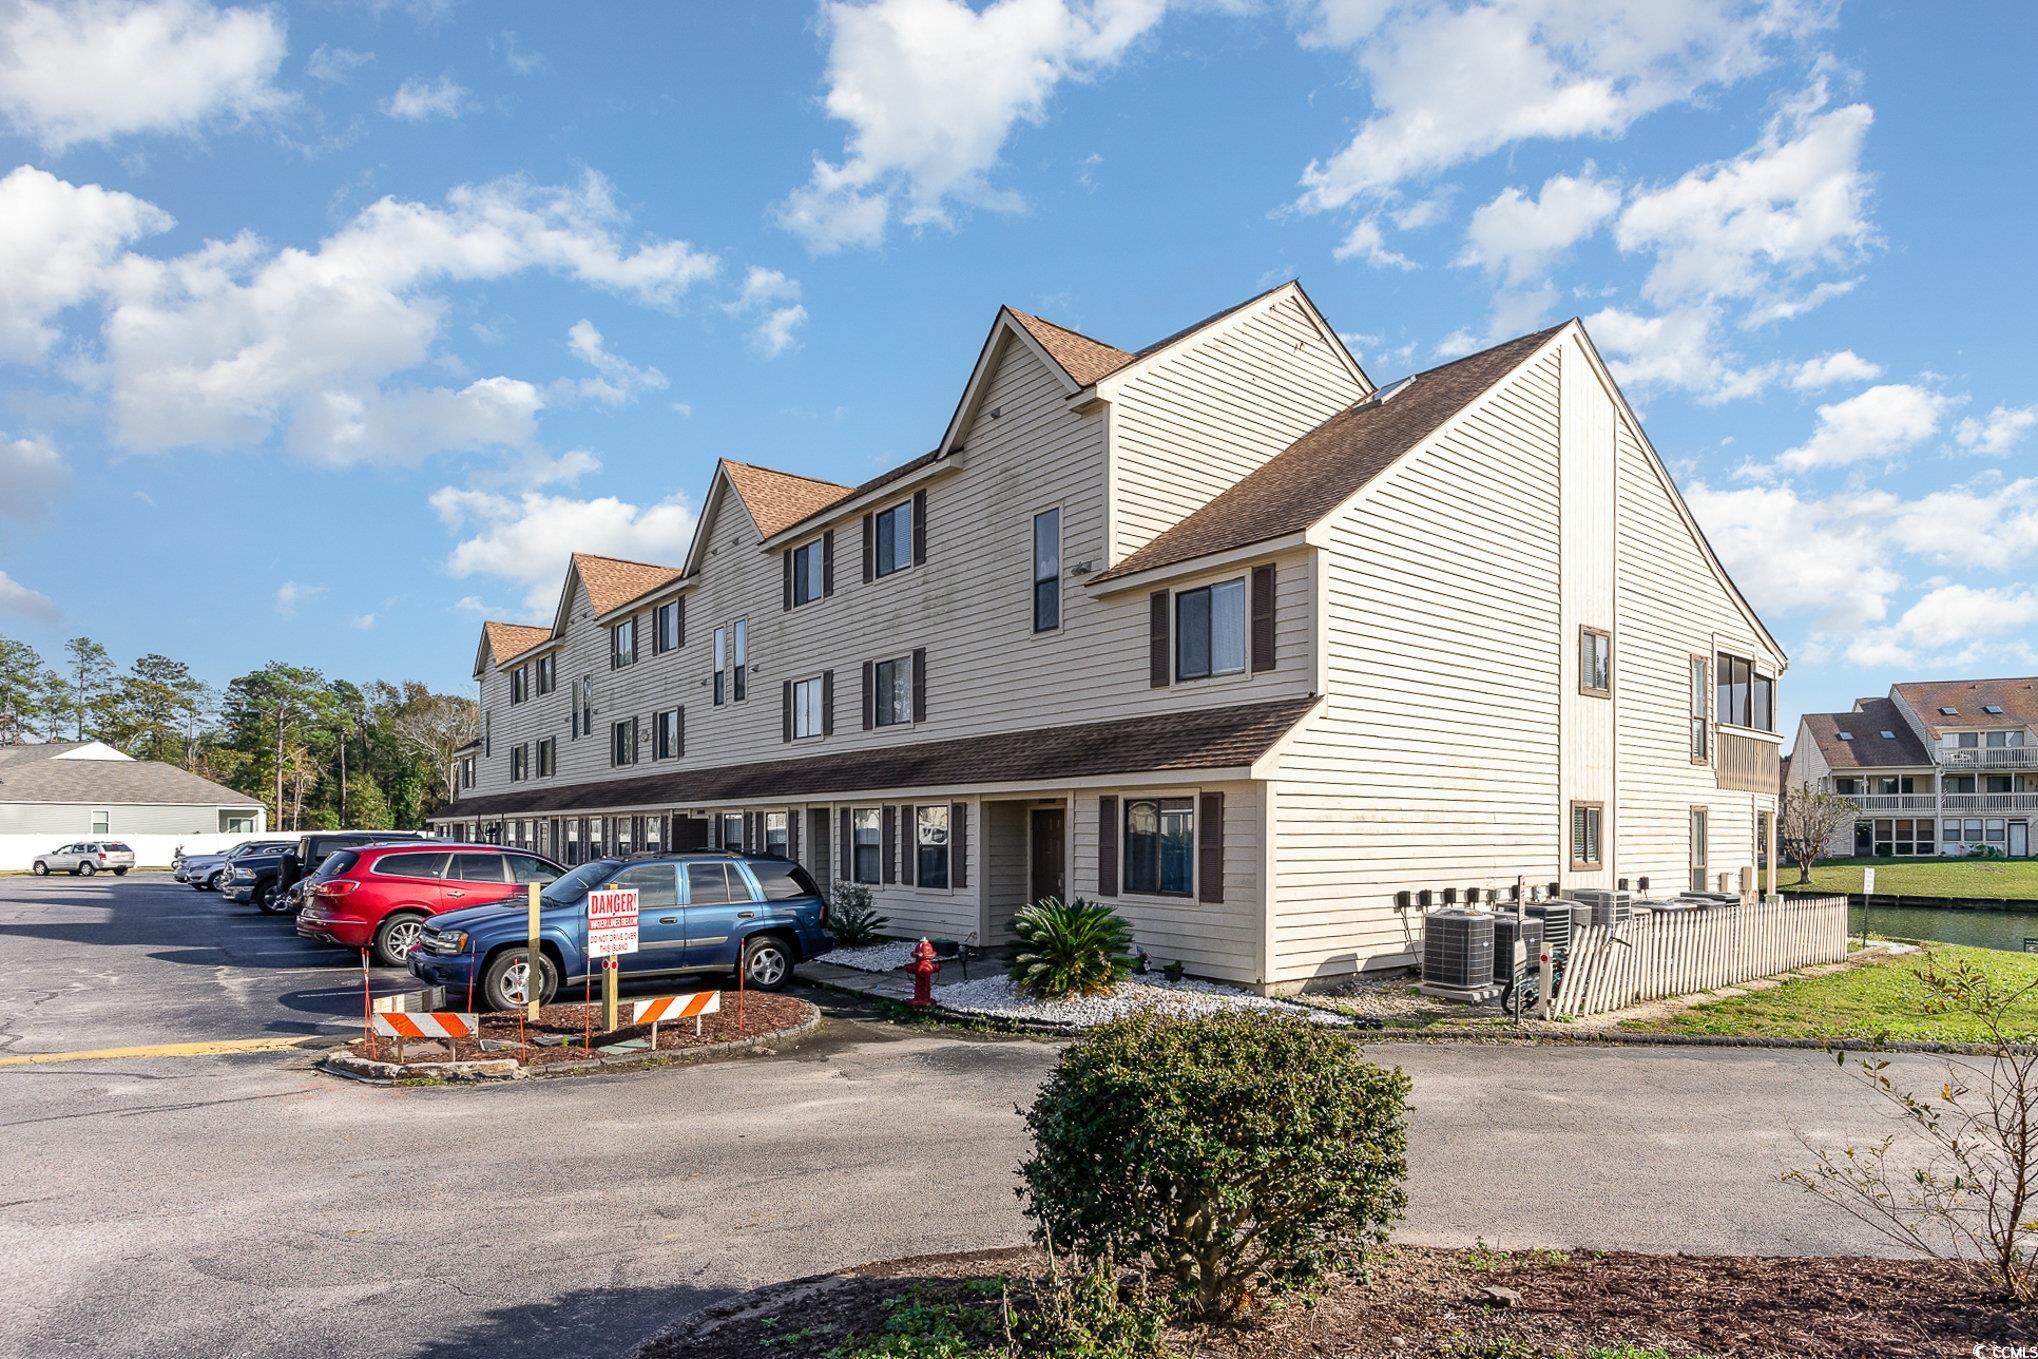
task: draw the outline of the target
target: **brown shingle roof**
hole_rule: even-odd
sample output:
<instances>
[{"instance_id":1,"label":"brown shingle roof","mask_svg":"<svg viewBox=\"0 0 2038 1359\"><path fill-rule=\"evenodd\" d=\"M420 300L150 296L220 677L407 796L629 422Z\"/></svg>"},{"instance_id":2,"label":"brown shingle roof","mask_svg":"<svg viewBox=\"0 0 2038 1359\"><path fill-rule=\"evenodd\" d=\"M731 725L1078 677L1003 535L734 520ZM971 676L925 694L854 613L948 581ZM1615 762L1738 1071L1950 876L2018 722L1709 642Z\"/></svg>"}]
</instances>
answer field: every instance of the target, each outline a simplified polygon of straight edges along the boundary
<instances>
[{"instance_id":1,"label":"brown shingle roof","mask_svg":"<svg viewBox=\"0 0 2038 1359\"><path fill-rule=\"evenodd\" d=\"M2021 729L2038 724L2038 678L2014 677L1978 680L1898 683L1892 687L1911 707L1934 737L1947 730ZM1940 707L1955 707L1957 715L1940 714ZM1991 705L2003 710L1994 715L1984 710Z\"/></svg>"},{"instance_id":2,"label":"brown shingle roof","mask_svg":"<svg viewBox=\"0 0 2038 1359\"><path fill-rule=\"evenodd\" d=\"M681 568L604 557L583 553L573 553L572 561L596 615L604 614L680 578L684 574Z\"/></svg>"},{"instance_id":3,"label":"brown shingle roof","mask_svg":"<svg viewBox=\"0 0 2038 1359\"><path fill-rule=\"evenodd\" d=\"M1338 413L1096 580L1106 580L1280 537L1307 529L1458 413L1547 341L1560 327L1550 327L1413 376L1396 390L1394 384L1380 389L1392 399L1368 398Z\"/></svg>"},{"instance_id":4,"label":"brown shingle roof","mask_svg":"<svg viewBox=\"0 0 2038 1359\"><path fill-rule=\"evenodd\" d=\"M762 537L768 538L855 493L852 488L831 482L730 460L722 459L722 469L732 487L749 512Z\"/></svg>"},{"instance_id":5,"label":"brown shingle roof","mask_svg":"<svg viewBox=\"0 0 2038 1359\"><path fill-rule=\"evenodd\" d=\"M551 628L496 621L486 621L484 627L490 654L495 663L500 664L545 641L551 636Z\"/></svg>"},{"instance_id":6,"label":"brown shingle roof","mask_svg":"<svg viewBox=\"0 0 2038 1359\"><path fill-rule=\"evenodd\" d=\"M1008 309L1018 322L1079 385L1088 386L1133 361L1134 355L1042 318L1012 309Z\"/></svg>"},{"instance_id":7,"label":"brown shingle roof","mask_svg":"<svg viewBox=\"0 0 2038 1359\"><path fill-rule=\"evenodd\" d=\"M1835 770L1930 765L1930 757L1913 730L1888 698L1859 699L1855 713L1806 714L1805 726L1828 766ZM1847 732L1852 739L1840 740L1840 732ZM1883 730L1894 733L1891 738L1882 737Z\"/></svg>"},{"instance_id":8,"label":"brown shingle roof","mask_svg":"<svg viewBox=\"0 0 2038 1359\"><path fill-rule=\"evenodd\" d=\"M462 799L432 814L441 818L800 797L853 791L919 788L964 788L974 785L1172 770L1242 767L1261 756L1315 704L1313 697L1076 725L658 774L638 778L529 789Z\"/></svg>"}]
</instances>

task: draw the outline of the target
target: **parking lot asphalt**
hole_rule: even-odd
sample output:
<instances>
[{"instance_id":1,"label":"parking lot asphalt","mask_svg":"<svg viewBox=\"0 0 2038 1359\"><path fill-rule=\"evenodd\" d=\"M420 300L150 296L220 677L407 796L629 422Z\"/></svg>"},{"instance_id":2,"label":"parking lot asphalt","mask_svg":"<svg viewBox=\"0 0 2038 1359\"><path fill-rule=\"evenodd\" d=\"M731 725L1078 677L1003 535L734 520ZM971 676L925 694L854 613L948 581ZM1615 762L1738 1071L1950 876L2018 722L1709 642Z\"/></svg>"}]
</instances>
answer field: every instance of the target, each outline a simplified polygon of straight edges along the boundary
<instances>
[{"instance_id":1,"label":"parking lot asphalt","mask_svg":"<svg viewBox=\"0 0 2038 1359\"><path fill-rule=\"evenodd\" d=\"M1026 1234L1012 1186L1026 1144L1019 1114L1056 1058L1055 1045L907 1027L837 1008L817 1038L786 1053L689 1068L468 1089L378 1089L318 1076L306 1051L82 1061L0 1068L0 1275L10 1282L0 1354L547 1356L620 1353L677 1315L746 1287L877 1258L1018 1243ZM1407 1240L1749 1253L1861 1253L1881 1243L1777 1180L1807 1157L1795 1138L1879 1137L1887 1122L1825 1055L1793 1051L1379 1045L1373 1053L1415 1077ZM0 879L0 1048L6 1055L346 1029L359 1004L357 965L295 937L288 926L152 876L115 881ZM1917 1080L1937 1084L1928 1059L1915 1059Z\"/></svg>"}]
</instances>

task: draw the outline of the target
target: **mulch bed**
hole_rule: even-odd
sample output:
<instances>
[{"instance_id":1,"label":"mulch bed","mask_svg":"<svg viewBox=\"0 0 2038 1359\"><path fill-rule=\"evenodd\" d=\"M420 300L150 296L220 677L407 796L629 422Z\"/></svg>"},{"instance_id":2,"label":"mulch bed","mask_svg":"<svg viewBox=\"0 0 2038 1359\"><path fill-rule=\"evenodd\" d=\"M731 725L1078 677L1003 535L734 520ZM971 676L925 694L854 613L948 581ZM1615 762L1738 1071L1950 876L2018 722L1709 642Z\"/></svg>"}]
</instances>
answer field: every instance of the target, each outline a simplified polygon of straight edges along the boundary
<instances>
[{"instance_id":1,"label":"mulch bed","mask_svg":"<svg viewBox=\"0 0 2038 1359\"><path fill-rule=\"evenodd\" d=\"M629 1024L630 997L618 1007L624 1021L614 1032L603 1032L602 1004L553 1004L542 1007L537 1020L519 1025L516 1012L482 1013L480 1040L406 1040L403 1060L410 1066L437 1062L518 1059L534 1067L589 1058L584 1039L591 1025L594 1050L631 1040L651 1041L653 1026ZM812 1009L808 1003L790 995L752 990L744 996L742 1026L737 1025L737 993L724 990L719 1012L701 1017L702 1033L696 1036L694 1020L666 1021L658 1025L656 1052L679 1051L772 1033L803 1023ZM378 1037L372 1041L358 1037L345 1046L350 1054L386 1062L397 1061L395 1040ZM566 1038L564 1044L538 1041L547 1038ZM505 1049L491 1046L497 1042L511 1045Z\"/></svg>"},{"instance_id":2,"label":"mulch bed","mask_svg":"<svg viewBox=\"0 0 2038 1359\"><path fill-rule=\"evenodd\" d=\"M1370 1283L1341 1282L1308 1306L1283 1306L1247 1329L1184 1330L1174 1338L1183 1353L1220 1359L1388 1359L1539 1359L1625 1345L1681 1356L1741 1359L1970 1355L1980 1346L2030 1344L2038 1339L2038 1308L2020 1312L1979 1296L1960 1270L1937 1262L1861 1258L1688 1256L1577 1252L1512 1253L1395 1247L1377 1258ZM746 1315L655 1339L640 1352L641 1359L812 1359L882 1334L892 1299L964 1304L987 1311L995 1335L998 1300L968 1290L968 1280L1005 1276L1016 1299L1044 1267L1039 1252L1023 1249L901 1260L855 1269L810 1295ZM1521 1300L1505 1306L1481 1298L1487 1287L1514 1290Z\"/></svg>"}]
</instances>

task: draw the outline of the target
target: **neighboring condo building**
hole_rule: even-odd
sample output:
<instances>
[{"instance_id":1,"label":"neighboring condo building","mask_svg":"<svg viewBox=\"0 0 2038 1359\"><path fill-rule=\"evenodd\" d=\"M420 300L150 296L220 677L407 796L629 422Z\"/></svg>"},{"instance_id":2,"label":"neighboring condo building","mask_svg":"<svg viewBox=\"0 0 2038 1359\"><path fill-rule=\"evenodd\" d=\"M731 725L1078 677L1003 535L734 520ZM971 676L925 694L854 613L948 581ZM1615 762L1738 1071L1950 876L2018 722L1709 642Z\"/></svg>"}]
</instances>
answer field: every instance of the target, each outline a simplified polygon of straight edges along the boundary
<instances>
[{"instance_id":1,"label":"neighboring condo building","mask_svg":"<svg viewBox=\"0 0 2038 1359\"><path fill-rule=\"evenodd\" d=\"M1790 763L1789 782L1847 796L1857 805L1859 815L1837 832L1828 847L1829 854L1890 857L1992 853L2021 858L2032 854L2030 827L2038 817L2038 678L1896 683L1885 698L1860 698L1849 713L1806 714L1801 720Z\"/></svg>"},{"instance_id":2,"label":"neighboring condo building","mask_svg":"<svg viewBox=\"0 0 2038 1359\"><path fill-rule=\"evenodd\" d=\"M1111 902L1150 955L1208 977L1283 988L1411 960L1421 926L1398 892L1533 883L1674 888L1754 864L1772 838L1780 772L1774 687L1786 656L1724 572L1578 321L1534 333L1377 390L1298 285L1289 283L1133 353L1008 308L999 310L947 428L932 451L854 487L724 460L713 474L688 560L665 566L575 555L549 622L485 625L476 654L483 736L458 758L458 796L433 822L563 857L713 844L791 853L820 876L868 882L895 932L1003 943L1022 903L1049 895Z\"/></svg>"}]
</instances>

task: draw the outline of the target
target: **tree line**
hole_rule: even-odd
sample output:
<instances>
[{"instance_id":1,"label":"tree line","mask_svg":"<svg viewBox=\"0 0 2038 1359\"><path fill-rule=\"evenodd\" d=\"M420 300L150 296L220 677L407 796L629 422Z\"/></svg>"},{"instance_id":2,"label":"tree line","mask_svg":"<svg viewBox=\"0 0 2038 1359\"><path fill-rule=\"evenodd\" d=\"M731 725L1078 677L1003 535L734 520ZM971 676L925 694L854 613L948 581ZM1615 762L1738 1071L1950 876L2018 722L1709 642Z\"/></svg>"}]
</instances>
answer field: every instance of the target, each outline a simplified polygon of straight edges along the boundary
<instances>
[{"instance_id":1,"label":"tree line","mask_svg":"<svg viewBox=\"0 0 2038 1359\"><path fill-rule=\"evenodd\" d=\"M415 828L451 794L451 755L478 732L477 704L463 696L436 694L419 681L355 683L326 677L317 669L275 661L215 689L180 661L154 652L139 657L123 672L102 644L82 635L65 642L61 661L47 662L32 646L0 635L0 745L38 741L99 740L139 759L168 762L263 800L277 829Z\"/></svg>"}]
</instances>

